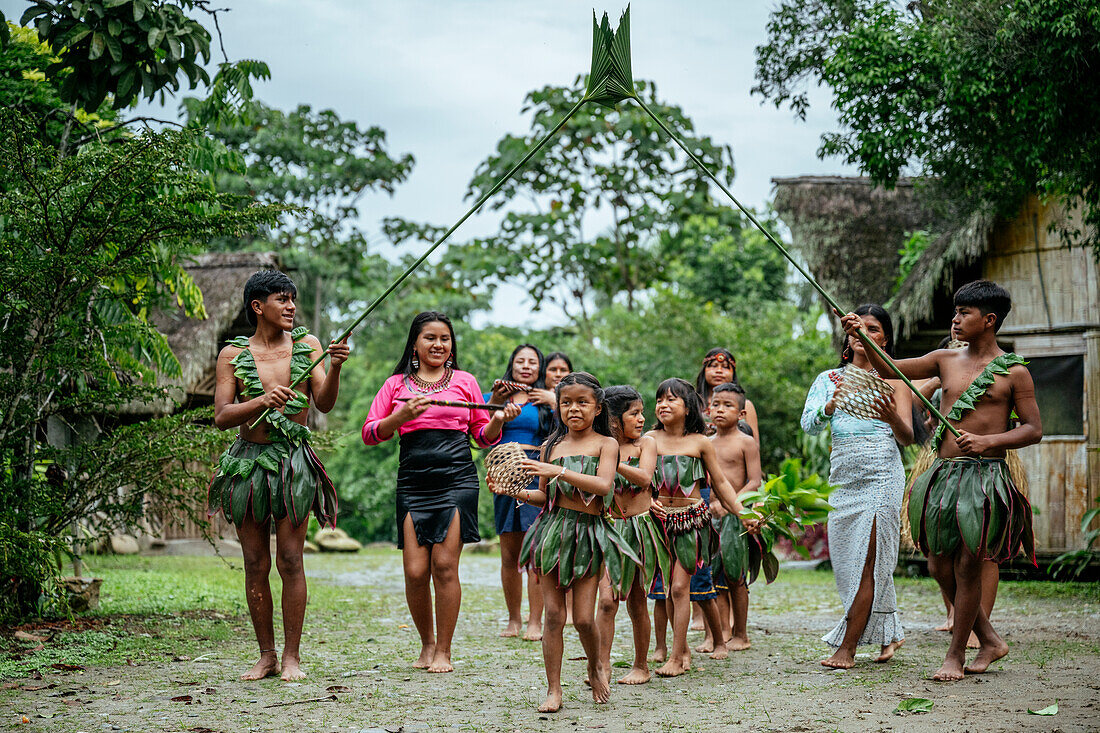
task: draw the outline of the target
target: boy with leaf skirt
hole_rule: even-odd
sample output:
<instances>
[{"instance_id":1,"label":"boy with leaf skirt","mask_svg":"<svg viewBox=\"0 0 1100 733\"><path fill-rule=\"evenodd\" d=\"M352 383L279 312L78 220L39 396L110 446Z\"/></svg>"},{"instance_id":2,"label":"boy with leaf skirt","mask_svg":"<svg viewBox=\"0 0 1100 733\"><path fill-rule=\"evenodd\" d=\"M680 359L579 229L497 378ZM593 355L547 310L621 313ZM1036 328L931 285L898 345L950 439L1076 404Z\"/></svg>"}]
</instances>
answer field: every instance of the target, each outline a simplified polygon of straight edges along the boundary
<instances>
[{"instance_id":1,"label":"boy with leaf skirt","mask_svg":"<svg viewBox=\"0 0 1100 733\"><path fill-rule=\"evenodd\" d=\"M928 559L929 570L955 606L955 623L945 661L932 679L947 681L986 671L991 663L1008 654L1008 646L993 628L981 607L981 568L984 558L999 563L1011 560L1021 551L1035 564L1031 505L1014 483L1005 461L1007 451L1038 443L1043 435L1033 382L1022 357L1001 350L995 337L1011 307L1010 293L993 282L982 280L966 284L955 293L952 338L969 343L965 349L941 349L917 358L896 361L897 370L911 379L940 378L943 391L942 404L952 406L946 417L961 434L957 437L947 436L945 425L939 425L932 439L938 459L914 482L907 507L913 539ZM966 643L972 629L981 645L972 664L965 665ZM860 318L850 313L841 319L850 336L860 330ZM894 371L871 350L867 352L872 365L885 376Z\"/></svg>"},{"instance_id":2,"label":"boy with leaf skirt","mask_svg":"<svg viewBox=\"0 0 1100 733\"><path fill-rule=\"evenodd\" d=\"M253 274L244 287L244 304L249 323L256 327L254 336L234 339L220 352L217 363L215 398L215 425L222 430L240 427L238 439L221 457L208 491L209 515L221 511L236 528L244 559L247 603L260 650L260 659L241 679L254 680L281 673L283 681L301 680L299 650L306 600L306 584L301 557L311 509L322 525L335 526L337 499L334 487L308 441L310 431L305 423L310 397L319 411L330 412L338 396L340 367L350 354L346 341L329 345L330 371L318 364L295 390L288 386L303 374L322 351L321 343L303 327L294 328L296 286L285 274L270 269ZM277 656L272 616L270 536L273 523L276 537L276 563L283 585L282 600L284 644L281 665ZM262 423L253 424L260 415L271 409Z\"/></svg>"}]
</instances>

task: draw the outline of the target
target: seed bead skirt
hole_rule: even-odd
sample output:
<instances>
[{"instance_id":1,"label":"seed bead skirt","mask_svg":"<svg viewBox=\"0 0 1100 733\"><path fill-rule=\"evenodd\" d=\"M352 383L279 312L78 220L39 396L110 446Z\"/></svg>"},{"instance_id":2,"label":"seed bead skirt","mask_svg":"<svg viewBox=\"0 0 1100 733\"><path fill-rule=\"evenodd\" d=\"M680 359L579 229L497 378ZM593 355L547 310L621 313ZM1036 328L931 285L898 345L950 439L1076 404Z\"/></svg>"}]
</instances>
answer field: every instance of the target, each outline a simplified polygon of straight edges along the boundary
<instances>
[{"instance_id":1,"label":"seed bead skirt","mask_svg":"<svg viewBox=\"0 0 1100 733\"><path fill-rule=\"evenodd\" d=\"M403 529L406 515L411 515L418 545L423 546L441 543L445 540L455 514L459 514L461 543L471 543L480 541L477 517L479 484L477 472L473 462L467 433L455 430L423 429L412 431L400 436L399 462L396 497L396 512L398 547L404 547Z\"/></svg>"}]
</instances>

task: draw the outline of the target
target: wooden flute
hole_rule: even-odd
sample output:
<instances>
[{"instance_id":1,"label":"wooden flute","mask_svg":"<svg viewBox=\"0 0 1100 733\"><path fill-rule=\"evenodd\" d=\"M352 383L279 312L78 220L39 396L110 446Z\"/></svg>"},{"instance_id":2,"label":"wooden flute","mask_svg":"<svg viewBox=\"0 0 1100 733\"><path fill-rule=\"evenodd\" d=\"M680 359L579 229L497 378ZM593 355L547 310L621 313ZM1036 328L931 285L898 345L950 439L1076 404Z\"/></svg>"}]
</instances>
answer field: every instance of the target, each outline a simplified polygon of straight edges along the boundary
<instances>
[{"instance_id":1,"label":"wooden flute","mask_svg":"<svg viewBox=\"0 0 1100 733\"><path fill-rule=\"evenodd\" d=\"M432 405L480 410L485 410L493 411L505 409L506 404L492 404L427 398L428 403ZM399 397L396 401L408 401L414 398L406 397Z\"/></svg>"}]
</instances>

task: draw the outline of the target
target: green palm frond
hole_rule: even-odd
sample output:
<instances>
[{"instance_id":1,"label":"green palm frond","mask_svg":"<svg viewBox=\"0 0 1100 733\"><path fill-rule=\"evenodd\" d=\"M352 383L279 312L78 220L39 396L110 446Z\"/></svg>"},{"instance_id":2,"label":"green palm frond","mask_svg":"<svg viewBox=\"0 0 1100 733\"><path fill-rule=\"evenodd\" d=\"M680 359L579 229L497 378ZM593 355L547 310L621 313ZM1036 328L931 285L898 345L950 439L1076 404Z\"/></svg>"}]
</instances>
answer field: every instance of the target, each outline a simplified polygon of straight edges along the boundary
<instances>
[{"instance_id":1,"label":"green palm frond","mask_svg":"<svg viewBox=\"0 0 1100 733\"><path fill-rule=\"evenodd\" d=\"M616 31L611 29L607 12L598 23L593 12L593 31L592 62L585 99L612 108L621 100L635 97L630 55L629 11L629 5L621 16Z\"/></svg>"}]
</instances>

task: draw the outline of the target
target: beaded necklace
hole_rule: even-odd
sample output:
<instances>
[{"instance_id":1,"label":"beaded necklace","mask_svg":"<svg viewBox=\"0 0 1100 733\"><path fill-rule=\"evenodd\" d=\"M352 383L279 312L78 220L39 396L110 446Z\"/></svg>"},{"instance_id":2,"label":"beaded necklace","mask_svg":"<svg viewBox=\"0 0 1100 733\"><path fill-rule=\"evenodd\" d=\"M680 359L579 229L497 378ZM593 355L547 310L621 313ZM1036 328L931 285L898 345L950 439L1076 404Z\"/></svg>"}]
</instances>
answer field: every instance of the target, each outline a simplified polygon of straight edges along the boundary
<instances>
[{"instance_id":1,"label":"beaded necklace","mask_svg":"<svg viewBox=\"0 0 1100 733\"><path fill-rule=\"evenodd\" d=\"M404 376L403 381L406 388L411 392L427 395L434 394L444 391L449 387L453 374L453 370L449 367L445 368L443 376L438 380L434 382L427 382L419 377L416 372L411 373Z\"/></svg>"}]
</instances>

